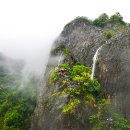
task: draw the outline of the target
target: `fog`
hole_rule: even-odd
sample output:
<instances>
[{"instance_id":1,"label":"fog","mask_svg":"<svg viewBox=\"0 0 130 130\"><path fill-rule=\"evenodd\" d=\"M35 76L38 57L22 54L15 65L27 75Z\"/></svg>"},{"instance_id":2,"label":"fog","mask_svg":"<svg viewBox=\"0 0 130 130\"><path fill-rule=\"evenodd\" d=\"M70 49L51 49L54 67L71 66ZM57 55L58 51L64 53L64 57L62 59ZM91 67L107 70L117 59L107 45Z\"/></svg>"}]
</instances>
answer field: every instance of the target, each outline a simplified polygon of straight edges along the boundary
<instances>
[{"instance_id":1,"label":"fog","mask_svg":"<svg viewBox=\"0 0 130 130\"><path fill-rule=\"evenodd\" d=\"M130 11L129 5L129 1L128 0L120 1L116 0L111 2L110 1L98 0L100 1L92 0L91 1L85 0L70 0L72 1L66 0L46 0L48 1L40 0L6 0L2 1L2 0L0 2L0 52L3 52L4 54L16 59L24 59L27 64L28 68L28 69L41 71L45 66L47 62L49 54L50 49L53 42L58 36L62 30L65 24L72 20L73 19L78 16L86 16L90 18L91 19L93 19L100 15L101 13L105 12L109 15L113 14L118 11L123 16L125 21L130 21L129 15L130 14L126 13Z\"/></svg>"}]
</instances>

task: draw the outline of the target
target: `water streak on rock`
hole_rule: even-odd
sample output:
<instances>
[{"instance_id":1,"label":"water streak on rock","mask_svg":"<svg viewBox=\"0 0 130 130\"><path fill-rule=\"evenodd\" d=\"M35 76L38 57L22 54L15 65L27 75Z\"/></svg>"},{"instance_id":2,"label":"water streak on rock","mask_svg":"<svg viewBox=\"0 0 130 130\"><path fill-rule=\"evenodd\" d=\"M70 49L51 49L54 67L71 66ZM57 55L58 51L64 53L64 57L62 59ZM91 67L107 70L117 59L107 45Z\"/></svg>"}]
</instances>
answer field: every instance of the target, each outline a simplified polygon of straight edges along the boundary
<instances>
[{"instance_id":1,"label":"water streak on rock","mask_svg":"<svg viewBox=\"0 0 130 130\"><path fill-rule=\"evenodd\" d=\"M93 79L96 67L96 63L97 61L99 52L102 48L102 46L100 46L96 51L96 52L93 58L92 71L91 75L91 79Z\"/></svg>"}]
</instances>

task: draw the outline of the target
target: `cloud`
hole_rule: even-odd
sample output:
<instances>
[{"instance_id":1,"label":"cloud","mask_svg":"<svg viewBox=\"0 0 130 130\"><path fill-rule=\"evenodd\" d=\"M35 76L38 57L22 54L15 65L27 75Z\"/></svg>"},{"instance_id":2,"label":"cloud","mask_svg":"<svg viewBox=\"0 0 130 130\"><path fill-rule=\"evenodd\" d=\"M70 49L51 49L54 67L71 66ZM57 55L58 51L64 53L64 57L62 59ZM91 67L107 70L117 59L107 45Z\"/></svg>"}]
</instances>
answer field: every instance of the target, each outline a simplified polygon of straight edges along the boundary
<instances>
[{"instance_id":1,"label":"cloud","mask_svg":"<svg viewBox=\"0 0 130 130\"><path fill-rule=\"evenodd\" d=\"M0 24L0 52L4 52L5 54L10 56L14 58L24 58L28 63L35 64L44 64L47 60L50 48L52 44L52 43L62 30L65 24L72 20L73 19L78 16L86 16L92 19L93 19L99 15L104 12L108 13L109 15L113 14L117 11L121 13L125 20L128 21L130 20L128 12L130 11L129 4L130 3L128 0L120 1L116 0L111 2L112 1L108 1L100 0L99 1L93 0L89 1L85 0L54 0L56 1L50 0L45 1L41 0L21 0L23 1L17 0L3 0L5 1L0 1L0 19L1 17Z\"/></svg>"}]
</instances>

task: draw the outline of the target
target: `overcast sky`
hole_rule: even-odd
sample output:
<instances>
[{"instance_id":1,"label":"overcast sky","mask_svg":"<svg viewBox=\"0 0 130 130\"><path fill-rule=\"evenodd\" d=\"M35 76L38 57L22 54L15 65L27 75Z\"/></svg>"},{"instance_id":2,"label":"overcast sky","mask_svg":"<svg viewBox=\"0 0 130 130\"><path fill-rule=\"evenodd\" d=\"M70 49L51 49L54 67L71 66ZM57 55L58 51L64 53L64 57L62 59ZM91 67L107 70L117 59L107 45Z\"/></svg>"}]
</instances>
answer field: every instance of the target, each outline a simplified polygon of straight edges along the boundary
<instances>
[{"instance_id":1,"label":"overcast sky","mask_svg":"<svg viewBox=\"0 0 130 130\"><path fill-rule=\"evenodd\" d=\"M123 16L125 21L130 22L130 4L129 0L0 0L0 52L3 52L8 55L15 58L23 58L23 56L26 60L33 59L31 60L37 59L37 62L41 62L45 60L48 54L51 44L63 29L64 25L73 19L78 16L87 16L88 18L93 19L97 17L101 14L105 12L109 15L113 14L116 12L120 12L122 16Z\"/></svg>"}]
</instances>

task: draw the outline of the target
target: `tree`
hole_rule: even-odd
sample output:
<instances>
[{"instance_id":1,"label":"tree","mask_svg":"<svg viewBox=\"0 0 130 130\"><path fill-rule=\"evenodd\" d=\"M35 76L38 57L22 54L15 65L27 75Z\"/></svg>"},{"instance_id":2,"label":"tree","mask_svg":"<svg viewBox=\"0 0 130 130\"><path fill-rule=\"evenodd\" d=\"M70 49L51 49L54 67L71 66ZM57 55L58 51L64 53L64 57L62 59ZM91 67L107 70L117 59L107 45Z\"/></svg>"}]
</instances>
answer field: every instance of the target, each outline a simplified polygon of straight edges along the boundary
<instances>
[{"instance_id":1,"label":"tree","mask_svg":"<svg viewBox=\"0 0 130 130\"><path fill-rule=\"evenodd\" d=\"M105 13L101 14L98 18L96 18L93 22L94 25L100 27L104 27L106 24L109 18L107 14Z\"/></svg>"},{"instance_id":2,"label":"tree","mask_svg":"<svg viewBox=\"0 0 130 130\"><path fill-rule=\"evenodd\" d=\"M119 12L116 12L115 14L110 17L109 21L110 23L114 23L125 24L125 21L124 23L123 18Z\"/></svg>"}]
</instances>

